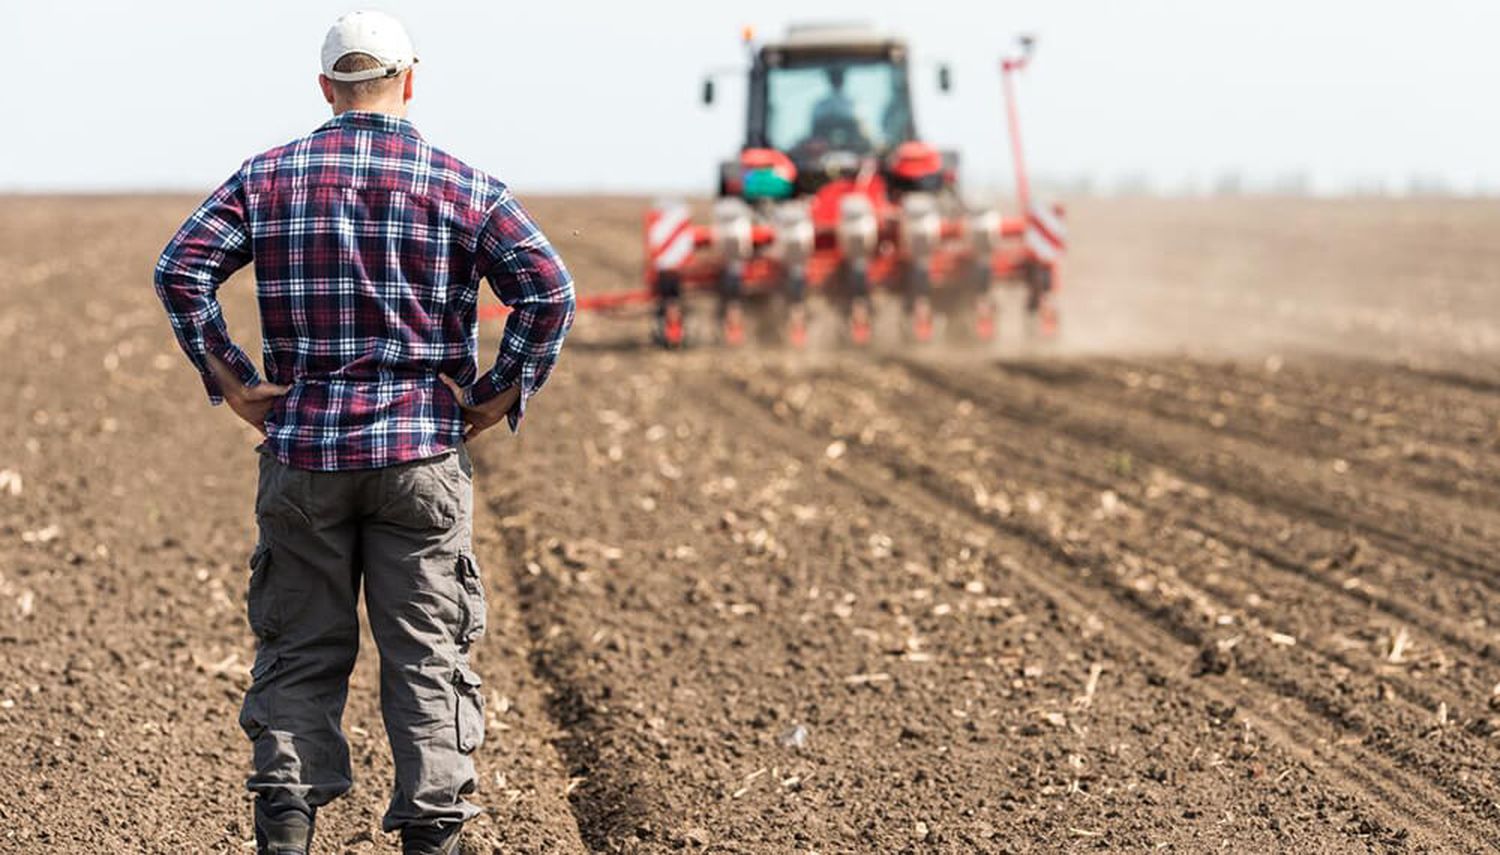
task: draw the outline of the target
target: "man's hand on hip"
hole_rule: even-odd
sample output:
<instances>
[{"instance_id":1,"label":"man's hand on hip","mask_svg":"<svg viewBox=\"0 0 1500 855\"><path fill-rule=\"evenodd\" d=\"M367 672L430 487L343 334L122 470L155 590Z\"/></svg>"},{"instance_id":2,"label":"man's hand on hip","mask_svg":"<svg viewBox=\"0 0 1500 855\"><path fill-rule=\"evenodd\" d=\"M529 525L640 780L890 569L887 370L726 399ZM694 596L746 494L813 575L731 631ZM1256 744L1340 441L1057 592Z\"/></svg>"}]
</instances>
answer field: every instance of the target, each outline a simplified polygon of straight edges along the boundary
<instances>
[{"instance_id":1,"label":"man's hand on hip","mask_svg":"<svg viewBox=\"0 0 1500 855\"><path fill-rule=\"evenodd\" d=\"M516 404L520 396L520 384L508 387L493 398L478 405L469 404L469 397L466 389L445 374L439 374L441 379L454 395L462 410L466 427L464 437L467 440L503 421Z\"/></svg>"},{"instance_id":2,"label":"man's hand on hip","mask_svg":"<svg viewBox=\"0 0 1500 855\"><path fill-rule=\"evenodd\" d=\"M252 386L245 386L227 363L210 354L207 358L215 379L218 383L226 402L237 416L256 429L262 435L266 434L265 417L277 400L289 391L291 387L265 382Z\"/></svg>"}]
</instances>

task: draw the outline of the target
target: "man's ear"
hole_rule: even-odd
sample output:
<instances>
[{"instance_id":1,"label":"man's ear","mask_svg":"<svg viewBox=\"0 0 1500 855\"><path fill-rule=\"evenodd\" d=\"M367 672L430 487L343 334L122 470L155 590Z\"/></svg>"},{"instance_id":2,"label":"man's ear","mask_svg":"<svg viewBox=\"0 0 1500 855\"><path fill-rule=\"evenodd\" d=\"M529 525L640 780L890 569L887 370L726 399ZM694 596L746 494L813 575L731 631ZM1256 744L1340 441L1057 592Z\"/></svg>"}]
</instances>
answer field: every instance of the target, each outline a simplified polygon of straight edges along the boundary
<instances>
[{"instance_id":1,"label":"man's ear","mask_svg":"<svg viewBox=\"0 0 1500 855\"><path fill-rule=\"evenodd\" d=\"M332 82L326 75L320 74L318 77L319 84L324 96L326 102L331 105L334 103L335 99Z\"/></svg>"},{"instance_id":2,"label":"man's ear","mask_svg":"<svg viewBox=\"0 0 1500 855\"><path fill-rule=\"evenodd\" d=\"M413 95L413 83L412 81L414 70L409 68L406 72L405 79L403 85L403 102L410 102Z\"/></svg>"}]
</instances>

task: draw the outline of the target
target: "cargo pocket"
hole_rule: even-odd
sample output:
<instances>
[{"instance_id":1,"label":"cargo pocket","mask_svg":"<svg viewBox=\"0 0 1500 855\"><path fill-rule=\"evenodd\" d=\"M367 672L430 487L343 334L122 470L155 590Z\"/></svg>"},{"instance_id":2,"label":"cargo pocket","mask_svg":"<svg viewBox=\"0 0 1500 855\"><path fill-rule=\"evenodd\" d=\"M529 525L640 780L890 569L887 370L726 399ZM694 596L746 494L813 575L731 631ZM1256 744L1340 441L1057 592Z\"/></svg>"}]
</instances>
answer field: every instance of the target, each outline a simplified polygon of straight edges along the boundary
<instances>
[{"instance_id":1,"label":"cargo pocket","mask_svg":"<svg viewBox=\"0 0 1500 855\"><path fill-rule=\"evenodd\" d=\"M462 754L470 754L483 743L484 731L484 700L481 689L482 683L478 675L468 667L460 665L454 673L454 683L457 695L456 712L456 725L457 747Z\"/></svg>"},{"instance_id":2,"label":"cargo pocket","mask_svg":"<svg viewBox=\"0 0 1500 855\"><path fill-rule=\"evenodd\" d=\"M487 619L487 606L481 576L477 564L472 555L462 554L457 558L455 570L460 584L460 601L462 609L462 620L456 638L457 643L466 647L482 637L486 629Z\"/></svg>"},{"instance_id":3,"label":"cargo pocket","mask_svg":"<svg viewBox=\"0 0 1500 855\"><path fill-rule=\"evenodd\" d=\"M254 635L263 642L273 639L278 634L279 624L276 612L276 601L270 577L271 571L271 548L264 544L258 544L252 554L249 564L251 572L247 595L247 609L249 622Z\"/></svg>"},{"instance_id":4,"label":"cargo pocket","mask_svg":"<svg viewBox=\"0 0 1500 855\"><path fill-rule=\"evenodd\" d=\"M279 663L279 654L263 647L257 654L251 669L251 684L244 697L239 718L239 723L242 730L253 742L272 724L266 688Z\"/></svg>"}]
</instances>

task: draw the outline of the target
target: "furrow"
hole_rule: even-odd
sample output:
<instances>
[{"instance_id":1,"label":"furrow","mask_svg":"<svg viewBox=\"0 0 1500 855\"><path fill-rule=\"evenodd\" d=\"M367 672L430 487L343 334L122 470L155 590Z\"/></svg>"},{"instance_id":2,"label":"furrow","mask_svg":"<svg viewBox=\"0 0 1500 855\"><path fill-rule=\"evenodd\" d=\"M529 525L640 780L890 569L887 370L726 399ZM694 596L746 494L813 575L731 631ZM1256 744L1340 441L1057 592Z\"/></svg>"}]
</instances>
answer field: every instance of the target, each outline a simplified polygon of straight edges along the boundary
<instances>
[{"instance_id":1,"label":"furrow","mask_svg":"<svg viewBox=\"0 0 1500 855\"><path fill-rule=\"evenodd\" d=\"M1487 848L1490 844L1481 836L1445 828L1441 818L1470 799L1432 788L1423 777L1381 753L1359 744L1316 750L1307 746L1304 734L1322 730L1328 743L1338 743L1342 711L1317 693L1258 670L1246 673L1264 688L1300 703L1291 709L1263 698L1239 695L1201 678L1185 685L1211 701L1253 708L1252 718L1287 751L1317 769L1330 780L1360 792L1365 800L1386 811L1386 805L1402 805L1402 809L1387 816L1393 823L1414 825L1431 844L1459 833L1469 849ZM1161 613L1160 607L1100 583L1103 576L1075 545L1065 543L1036 527L984 512L973 505L962 484L941 484L941 474L899 460L881 459L896 475L894 482L902 497L894 506L909 511L938 504L956 508L1022 542L1070 572L1047 574L1022 568L1019 572L1029 584L1071 607L1107 618L1126 648L1139 650L1162 672L1181 672L1201 656L1207 639L1202 633ZM764 408L773 403L742 384L732 387L742 394L746 419L758 412L765 423L779 425ZM863 466L852 462L838 473L862 489L878 489ZM785 438L816 454L816 434ZM1081 575L1085 583L1061 581ZM720 406L737 406L720 398Z\"/></svg>"}]
</instances>

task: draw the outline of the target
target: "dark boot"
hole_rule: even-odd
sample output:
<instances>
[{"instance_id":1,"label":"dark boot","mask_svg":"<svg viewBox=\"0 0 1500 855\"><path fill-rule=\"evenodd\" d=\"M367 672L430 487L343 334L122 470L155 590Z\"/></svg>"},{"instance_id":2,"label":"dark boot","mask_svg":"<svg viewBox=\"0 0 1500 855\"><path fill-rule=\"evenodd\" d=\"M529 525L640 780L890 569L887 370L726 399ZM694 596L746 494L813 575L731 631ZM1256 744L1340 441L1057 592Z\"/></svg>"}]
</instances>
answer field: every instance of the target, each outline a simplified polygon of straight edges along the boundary
<instances>
[{"instance_id":1,"label":"dark boot","mask_svg":"<svg viewBox=\"0 0 1500 855\"><path fill-rule=\"evenodd\" d=\"M461 843L463 825L459 824L427 826L409 826L402 829L402 855L461 855L465 851Z\"/></svg>"},{"instance_id":2,"label":"dark boot","mask_svg":"<svg viewBox=\"0 0 1500 855\"><path fill-rule=\"evenodd\" d=\"M296 807L282 807L268 806L260 798L255 801L255 831L257 855L309 855L314 831L315 816Z\"/></svg>"}]
</instances>

